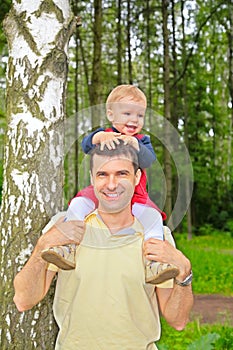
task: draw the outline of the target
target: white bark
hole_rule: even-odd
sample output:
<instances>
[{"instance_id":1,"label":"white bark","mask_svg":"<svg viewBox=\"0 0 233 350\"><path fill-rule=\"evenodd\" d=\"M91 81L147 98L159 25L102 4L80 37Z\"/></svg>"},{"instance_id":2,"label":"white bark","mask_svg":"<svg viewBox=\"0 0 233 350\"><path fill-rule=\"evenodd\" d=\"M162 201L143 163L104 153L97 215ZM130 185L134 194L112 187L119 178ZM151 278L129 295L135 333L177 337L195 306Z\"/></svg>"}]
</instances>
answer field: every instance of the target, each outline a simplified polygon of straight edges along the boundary
<instances>
[{"instance_id":1,"label":"white bark","mask_svg":"<svg viewBox=\"0 0 233 350\"><path fill-rule=\"evenodd\" d=\"M16 310L12 302L13 292L13 286L12 282L16 271L22 267L29 255L44 225L53 214L62 208L63 162L63 131L65 91L67 68L67 45L75 23L68 0L44 1L40 0L15 0L11 10L4 24L8 39L9 57L7 76L7 106L8 128L6 138L4 169L3 197L1 212L1 281L5 281L1 288L1 305L3 306L1 332L1 349L33 349L39 341L41 349L52 349L51 336L48 336L50 347L46 342L45 334L51 333L52 316L50 307L44 305L28 313L20 315ZM37 335L40 327L40 336ZM43 315L47 320L41 319Z\"/></svg>"}]
</instances>

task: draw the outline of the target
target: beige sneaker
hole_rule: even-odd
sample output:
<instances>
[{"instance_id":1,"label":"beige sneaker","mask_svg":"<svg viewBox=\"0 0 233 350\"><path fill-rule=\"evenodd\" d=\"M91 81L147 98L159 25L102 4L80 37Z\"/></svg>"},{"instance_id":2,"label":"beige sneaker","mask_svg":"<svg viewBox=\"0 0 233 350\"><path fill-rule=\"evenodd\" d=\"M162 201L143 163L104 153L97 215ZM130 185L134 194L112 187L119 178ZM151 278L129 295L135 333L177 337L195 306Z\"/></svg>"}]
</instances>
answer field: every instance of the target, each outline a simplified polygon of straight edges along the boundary
<instances>
[{"instance_id":1,"label":"beige sneaker","mask_svg":"<svg viewBox=\"0 0 233 350\"><path fill-rule=\"evenodd\" d=\"M75 269L76 264L75 263L75 247L77 247L73 244L69 245L59 246L52 247L48 249L42 251L41 256L44 260L55 265L61 269L66 270L70 270Z\"/></svg>"},{"instance_id":2,"label":"beige sneaker","mask_svg":"<svg viewBox=\"0 0 233 350\"><path fill-rule=\"evenodd\" d=\"M151 262L146 264L146 283L157 284L159 284L176 277L179 273L179 269L173 265L169 264L164 264L157 262Z\"/></svg>"}]
</instances>

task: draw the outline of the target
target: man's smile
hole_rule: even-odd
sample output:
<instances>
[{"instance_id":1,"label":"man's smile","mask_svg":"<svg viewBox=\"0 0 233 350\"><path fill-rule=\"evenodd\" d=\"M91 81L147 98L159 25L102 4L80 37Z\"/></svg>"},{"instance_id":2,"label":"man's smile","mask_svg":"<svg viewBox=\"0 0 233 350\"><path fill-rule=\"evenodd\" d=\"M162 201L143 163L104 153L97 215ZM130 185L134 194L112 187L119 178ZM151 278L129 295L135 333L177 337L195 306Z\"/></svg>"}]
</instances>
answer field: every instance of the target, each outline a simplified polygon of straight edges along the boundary
<instances>
[{"instance_id":1,"label":"man's smile","mask_svg":"<svg viewBox=\"0 0 233 350\"><path fill-rule=\"evenodd\" d=\"M123 192L124 191L114 192L110 192L102 191L102 194L109 200L114 200L118 199Z\"/></svg>"}]
</instances>

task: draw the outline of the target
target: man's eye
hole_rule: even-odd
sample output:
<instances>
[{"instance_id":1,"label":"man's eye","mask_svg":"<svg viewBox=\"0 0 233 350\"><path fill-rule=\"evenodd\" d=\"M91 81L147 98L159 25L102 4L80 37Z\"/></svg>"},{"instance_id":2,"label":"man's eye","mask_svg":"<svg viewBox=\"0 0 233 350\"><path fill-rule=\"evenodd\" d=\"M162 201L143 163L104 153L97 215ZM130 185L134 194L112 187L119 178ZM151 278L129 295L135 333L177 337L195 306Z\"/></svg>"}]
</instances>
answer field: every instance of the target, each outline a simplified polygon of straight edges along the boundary
<instances>
[{"instance_id":1,"label":"man's eye","mask_svg":"<svg viewBox=\"0 0 233 350\"><path fill-rule=\"evenodd\" d=\"M130 114L130 112L124 112L124 115L129 116Z\"/></svg>"},{"instance_id":2,"label":"man's eye","mask_svg":"<svg viewBox=\"0 0 233 350\"><path fill-rule=\"evenodd\" d=\"M97 177L105 177L106 175L106 173L102 172L104 173L97 173Z\"/></svg>"}]
</instances>

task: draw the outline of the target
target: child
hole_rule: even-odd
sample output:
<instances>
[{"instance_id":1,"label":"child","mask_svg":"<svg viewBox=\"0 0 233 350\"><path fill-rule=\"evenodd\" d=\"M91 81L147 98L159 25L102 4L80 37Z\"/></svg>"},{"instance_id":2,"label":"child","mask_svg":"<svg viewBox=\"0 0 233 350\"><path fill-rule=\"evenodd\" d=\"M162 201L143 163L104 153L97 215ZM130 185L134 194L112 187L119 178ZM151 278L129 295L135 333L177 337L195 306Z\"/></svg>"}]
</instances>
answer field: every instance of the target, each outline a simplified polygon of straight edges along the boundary
<instances>
[{"instance_id":1,"label":"child","mask_svg":"<svg viewBox=\"0 0 233 350\"><path fill-rule=\"evenodd\" d=\"M162 212L150 199L146 190L146 173L144 169L149 167L156 158L149 136L139 134L144 124L144 118L147 104L145 95L141 90L132 85L119 85L109 95L106 102L106 111L108 120L112 123L112 127L107 129L100 128L85 137L82 142L82 148L86 154L97 144L101 144L101 147L107 146L110 149L115 148L115 143L119 143L118 138L123 139L126 144L132 144L138 151L139 159L139 163L142 173L140 183L136 186L132 202L132 213L140 221L144 228L145 241L151 237L162 240L164 239L163 228L163 222L166 218L166 214ZM97 202L92 185L80 191L71 202L67 213L66 220L78 219L82 220L92 211L96 208ZM47 261L53 263L59 267L67 270L75 268L75 262L74 258L75 252L75 245L54 247L42 252L42 257ZM177 267L156 262L146 262L146 283L158 284L177 276L179 272Z\"/></svg>"}]
</instances>

